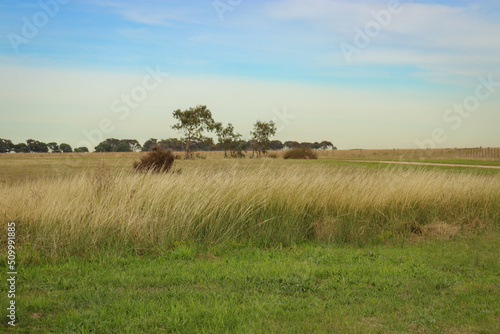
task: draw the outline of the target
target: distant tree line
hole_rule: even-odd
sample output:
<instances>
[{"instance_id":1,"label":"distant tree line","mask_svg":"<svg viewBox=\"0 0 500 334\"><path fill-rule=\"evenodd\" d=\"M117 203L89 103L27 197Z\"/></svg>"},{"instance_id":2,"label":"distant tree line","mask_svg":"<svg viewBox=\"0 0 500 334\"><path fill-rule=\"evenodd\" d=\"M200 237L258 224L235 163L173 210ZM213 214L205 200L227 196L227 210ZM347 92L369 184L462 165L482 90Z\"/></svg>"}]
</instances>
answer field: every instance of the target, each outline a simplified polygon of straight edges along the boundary
<instances>
[{"instance_id":1,"label":"distant tree line","mask_svg":"<svg viewBox=\"0 0 500 334\"><path fill-rule=\"evenodd\" d=\"M226 157L244 157L244 152L251 150L260 156L270 150L281 150L301 148L306 149L320 150L337 149L330 141L312 142L282 141L269 139L276 134L276 124L272 121L266 122L258 121L254 124L254 128L250 133L252 137L248 140L242 139L242 135L236 132L231 122L225 127L220 122L215 122L209 109L204 104L182 111L178 109L173 112L173 116L178 122L171 127L183 134L181 139L174 138L164 139L149 138L142 146L136 139L123 139L109 138L101 142L93 149L97 152L148 152L158 145L165 149L175 151L184 151L187 158L191 158L191 151L224 151ZM13 144L9 139L0 139L0 153L14 152L19 153L43 153L47 152L56 153L64 153L73 152L70 145L65 143L58 144L54 142L46 143L29 138L25 143ZM205 132L214 132L217 137L217 143L210 137L205 136ZM80 147L73 150L77 152L88 152L88 147Z\"/></svg>"},{"instance_id":2,"label":"distant tree line","mask_svg":"<svg viewBox=\"0 0 500 334\"><path fill-rule=\"evenodd\" d=\"M269 144L269 150L284 150L296 148L309 148L317 150L326 150L337 149L330 141L314 142L315 143L306 142L287 141L283 142L279 140L271 140ZM165 149L170 149L174 151L184 151L185 149L182 140L175 138L164 139L160 140L153 138L146 141L143 145L141 151L146 152L156 145L160 145ZM225 151L224 142L214 143L210 137L208 140L202 141L192 141L191 146L193 151ZM252 150L256 145L256 140L240 140L236 142L238 146L246 147L248 150Z\"/></svg>"},{"instance_id":3,"label":"distant tree line","mask_svg":"<svg viewBox=\"0 0 500 334\"><path fill-rule=\"evenodd\" d=\"M122 139L108 138L95 147L96 152L149 152L155 145L159 145L163 148L179 152L185 151L185 145L182 139L175 138L161 139L151 138L145 141L142 146L136 139ZM73 149L69 144L64 143L58 144L54 142L46 143L31 139L27 140L26 143L13 144L11 140L0 138L0 153L45 153L49 152L54 153L89 152L88 147L81 147ZM235 151L238 147L244 150L253 150L256 145L256 140L239 140L234 143L226 140L215 143L211 137L204 140L193 140L190 145L192 151L230 151L229 145L236 146ZM269 143L269 150L284 150L296 148L310 148L316 150L322 150L337 149L330 141L314 142L306 142L271 140Z\"/></svg>"},{"instance_id":4,"label":"distant tree line","mask_svg":"<svg viewBox=\"0 0 500 334\"><path fill-rule=\"evenodd\" d=\"M65 143L58 144L55 142L44 143L37 140L31 139L26 140L26 143L22 143L14 144L11 140L5 139L0 138L0 153L9 153L13 152L18 153L60 153L83 152L89 152L88 147L80 147L73 150L69 144Z\"/></svg>"}]
</instances>

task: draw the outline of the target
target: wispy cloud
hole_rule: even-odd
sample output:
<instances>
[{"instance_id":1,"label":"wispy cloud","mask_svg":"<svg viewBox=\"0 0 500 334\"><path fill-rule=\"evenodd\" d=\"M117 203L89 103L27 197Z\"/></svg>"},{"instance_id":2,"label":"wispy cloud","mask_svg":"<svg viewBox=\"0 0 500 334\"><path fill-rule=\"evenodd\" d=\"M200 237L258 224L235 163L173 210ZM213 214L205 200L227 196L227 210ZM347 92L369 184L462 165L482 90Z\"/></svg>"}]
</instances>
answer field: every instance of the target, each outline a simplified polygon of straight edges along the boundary
<instances>
[{"instance_id":1,"label":"wispy cloud","mask_svg":"<svg viewBox=\"0 0 500 334\"><path fill-rule=\"evenodd\" d=\"M500 54L500 21L485 14L480 5L456 6L437 4L425 4L401 2L402 12L394 17L390 24L383 28L379 36L361 53L355 57L356 64L377 64L401 66L408 65L427 71L441 72L453 75L477 75L500 70L500 58L496 55ZM356 34L355 27L363 30L366 23L374 19L372 13L386 9L387 1L360 1L348 3L336 0L283 0L268 5L270 17L281 20L297 20L305 23L311 32L322 37L321 43L337 44L341 42L351 42ZM341 66L347 64L338 48L339 53L331 58L331 66Z\"/></svg>"},{"instance_id":2,"label":"wispy cloud","mask_svg":"<svg viewBox=\"0 0 500 334\"><path fill-rule=\"evenodd\" d=\"M143 1L101 1L87 0L87 3L102 7L106 7L117 14L132 22L148 25L171 26L173 22L180 22L201 23L200 17L202 17L201 13L205 11L203 7L187 6L182 1L153 1L149 0Z\"/></svg>"}]
</instances>

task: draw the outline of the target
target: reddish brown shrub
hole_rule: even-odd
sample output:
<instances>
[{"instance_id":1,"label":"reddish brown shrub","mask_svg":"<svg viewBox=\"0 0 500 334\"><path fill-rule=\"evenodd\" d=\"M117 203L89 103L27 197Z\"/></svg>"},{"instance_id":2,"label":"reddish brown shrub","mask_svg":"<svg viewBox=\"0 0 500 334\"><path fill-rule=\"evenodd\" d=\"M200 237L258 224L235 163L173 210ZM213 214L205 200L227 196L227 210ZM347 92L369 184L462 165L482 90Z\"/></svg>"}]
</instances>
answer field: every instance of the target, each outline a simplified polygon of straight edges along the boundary
<instances>
[{"instance_id":1,"label":"reddish brown shrub","mask_svg":"<svg viewBox=\"0 0 500 334\"><path fill-rule=\"evenodd\" d=\"M172 150L165 150L160 146L158 145L153 147L151 151L142 157L141 157L140 161L135 161L133 167L136 171L145 172L149 172L162 173L168 172L172 168L175 158Z\"/></svg>"},{"instance_id":2,"label":"reddish brown shrub","mask_svg":"<svg viewBox=\"0 0 500 334\"><path fill-rule=\"evenodd\" d=\"M284 159L317 159L317 153L312 150L313 149L307 148L294 148L289 150L285 151L283 155Z\"/></svg>"}]
</instances>

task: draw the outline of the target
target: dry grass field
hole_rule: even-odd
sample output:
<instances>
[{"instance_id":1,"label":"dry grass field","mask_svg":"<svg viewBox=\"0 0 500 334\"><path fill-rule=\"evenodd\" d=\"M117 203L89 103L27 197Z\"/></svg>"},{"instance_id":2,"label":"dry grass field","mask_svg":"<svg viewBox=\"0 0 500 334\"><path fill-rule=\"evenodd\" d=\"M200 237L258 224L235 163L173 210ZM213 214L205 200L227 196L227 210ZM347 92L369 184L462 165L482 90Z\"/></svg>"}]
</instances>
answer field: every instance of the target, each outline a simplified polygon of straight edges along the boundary
<instances>
[{"instance_id":1,"label":"dry grass field","mask_svg":"<svg viewBox=\"0 0 500 334\"><path fill-rule=\"evenodd\" d=\"M280 159L223 159L219 152L207 154L205 159L179 160L168 175L134 174L131 168L132 161L138 157L138 153L120 154L18 155L3 155L0 161L4 167L3 184L0 195L5 220L18 222L22 237L20 241L50 254L67 254L105 247L122 247L143 250L167 249L177 242L195 242L207 245L224 244L234 240L276 245L289 245L301 240L356 243L378 240L406 240L432 230L429 226L439 226L450 231L471 231L497 225L500 215L500 173L483 174L419 168L380 167L371 169L362 164L354 166L324 160L310 161L291 161Z\"/></svg>"},{"instance_id":2,"label":"dry grass field","mask_svg":"<svg viewBox=\"0 0 500 334\"><path fill-rule=\"evenodd\" d=\"M99 162L104 161L113 168L128 168L134 160L138 160L140 155L145 153L54 153L18 153L16 154L0 154L0 162L2 169L0 176L0 183L9 183L36 179L48 176L71 176L79 172L98 166ZM446 163L469 164L500 165L500 148L484 149L447 149L425 150L410 149L402 150L398 149L390 150L317 150L318 159L339 161L348 160L413 161L442 162ZM195 153L197 163L203 160L210 160L210 165L225 164L224 153L220 151L200 152ZM280 159L283 155L283 151L272 151L267 155ZM184 165L191 162L183 161ZM246 156L252 156L251 151ZM177 154L182 156L182 152Z\"/></svg>"}]
</instances>

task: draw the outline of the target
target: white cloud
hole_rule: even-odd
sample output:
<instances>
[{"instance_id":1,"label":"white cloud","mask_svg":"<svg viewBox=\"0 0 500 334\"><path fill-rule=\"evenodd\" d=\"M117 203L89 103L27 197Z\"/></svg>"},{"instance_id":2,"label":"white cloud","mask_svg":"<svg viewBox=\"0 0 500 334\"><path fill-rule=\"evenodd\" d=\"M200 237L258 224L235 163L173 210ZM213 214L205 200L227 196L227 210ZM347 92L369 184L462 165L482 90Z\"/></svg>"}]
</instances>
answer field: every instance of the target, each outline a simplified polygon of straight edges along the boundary
<instances>
[{"instance_id":1,"label":"white cloud","mask_svg":"<svg viewBox=\"0 0 500 334\"><path fill-rule=\"evenodd\" d=\"M353 58L355 64L411 65L425 71L440 72L451 75L469 75L474 76L487 73L500 73L500 37L500 19L491 20L491 15L485 15L480 6L456 7L432 4L405 3L401 2L402 13L392 16L390 24L381 30L380 34L372 39L371 43ZM310 31L318 39L317 33L322 35L322 44L329 43L336 46L343 42L354 45L355 30L358 26L362 31L367 23L374 20L373 11L387 10L389 1L369 1L346 2L335 0L284 0L269 5L269 15L276 20L300 20L312 27ZM339 47L338 54L332 55L330 65L335 66L348 65Z\"/></svg>"}]
</instances>

